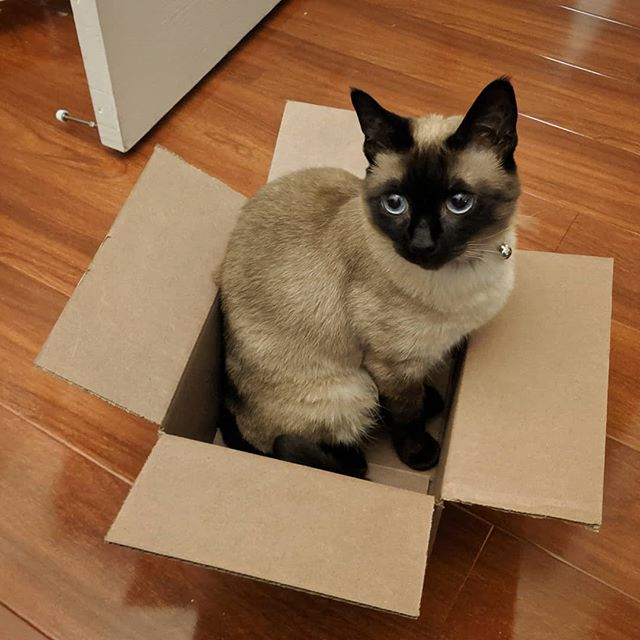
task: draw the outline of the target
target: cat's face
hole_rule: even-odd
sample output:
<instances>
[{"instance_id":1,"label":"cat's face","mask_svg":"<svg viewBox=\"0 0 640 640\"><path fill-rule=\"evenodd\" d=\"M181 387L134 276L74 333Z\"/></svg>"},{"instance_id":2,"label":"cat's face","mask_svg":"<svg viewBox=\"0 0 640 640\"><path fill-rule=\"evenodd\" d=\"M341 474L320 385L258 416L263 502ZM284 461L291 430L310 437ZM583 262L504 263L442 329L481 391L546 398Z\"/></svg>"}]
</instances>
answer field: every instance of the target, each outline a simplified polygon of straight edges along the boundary
<instances>
[{"instance_id":1,"label":"cat's face","mask_svg":"<svg viewBox=\"0 0 640 640\"><path fill-rule=\"evenodd\" d=\"M493 82L482 91L464 118L433 116L417 119L403 118L384 109L365 92L352 90L352 100L365 136L364 152L369 162L365 184L365 197L372 223L391 239L396 251L404 258L426 269L437 269L454 260L477 260L497 251L503 233L512 225L520 189L514 158L517 136L516 131L517 109L514 92L508 80L502 79Z\"/></svg>"}]
</instances>

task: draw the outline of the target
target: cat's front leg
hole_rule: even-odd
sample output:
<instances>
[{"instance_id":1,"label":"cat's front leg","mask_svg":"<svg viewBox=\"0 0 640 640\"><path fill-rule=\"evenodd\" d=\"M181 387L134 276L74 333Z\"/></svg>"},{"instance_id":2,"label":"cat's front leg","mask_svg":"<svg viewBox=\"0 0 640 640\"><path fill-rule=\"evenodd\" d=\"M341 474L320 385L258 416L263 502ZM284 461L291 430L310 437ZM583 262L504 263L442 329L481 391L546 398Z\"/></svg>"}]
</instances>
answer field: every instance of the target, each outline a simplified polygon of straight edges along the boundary
<instances>
[{"instance_id":1,"label":"cat's front leg","mask_svg":"<svg viewBox=\"0 0 640 640\"><path fill-rule=\"evenodd\" d=\"M411 468L418 470L427 470L437 464L440 450L439 444L425 429L427 421L441 412L444 406L441 396L434 388L424 385L422 376L408 376L405 368L400 365L394 365L375 359L370 359L364 364L378 386L383 420L391 433L394 446L400 459Z\"/></svg>"},{"instance_id":2,"label":"cat's front leg","mask_svg":"<svg viewBox=\"0 0 640 640\"><path fill-rule=\"evenodd\" d=\"M414 419L406 419L402 417L404 414L395 410L398 405L396 399L381 395L381 404L386 415L386 423L391 432L394 447L400 459L411 468L421 471L430 469L437 464L440 452L440 447L438 443L426 430L426 424L429 419L439 414L443 408L443 402L439 393L432 387L425 387L420 381L419 386L422 393L418 391L418 385L405 388L404 393L415 394L421 396L421 406L422 410ZM405 403L401 402L400 406Z\"/></svg>"}]
</instances>

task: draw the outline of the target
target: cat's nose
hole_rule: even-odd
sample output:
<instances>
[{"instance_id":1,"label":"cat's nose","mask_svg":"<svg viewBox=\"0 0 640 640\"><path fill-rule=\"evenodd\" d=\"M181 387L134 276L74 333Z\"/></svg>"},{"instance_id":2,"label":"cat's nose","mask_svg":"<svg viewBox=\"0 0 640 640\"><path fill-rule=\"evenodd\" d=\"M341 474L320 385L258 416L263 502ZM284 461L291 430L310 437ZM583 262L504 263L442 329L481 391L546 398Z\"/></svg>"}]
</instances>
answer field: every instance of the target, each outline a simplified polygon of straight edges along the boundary
<instances>
[{"instance_id":1,"label":"cat's nose","mask_svg":"<svg viewBox=\"0 0 640 640\"><path fill-rule=\"evenodd\" d=\"M410 242L410 249L414 252L418 252L422 254L435 252L436 244L434 241L430 230L428 226L419 225L414 232Z\"/></svg>"}]
</instances>

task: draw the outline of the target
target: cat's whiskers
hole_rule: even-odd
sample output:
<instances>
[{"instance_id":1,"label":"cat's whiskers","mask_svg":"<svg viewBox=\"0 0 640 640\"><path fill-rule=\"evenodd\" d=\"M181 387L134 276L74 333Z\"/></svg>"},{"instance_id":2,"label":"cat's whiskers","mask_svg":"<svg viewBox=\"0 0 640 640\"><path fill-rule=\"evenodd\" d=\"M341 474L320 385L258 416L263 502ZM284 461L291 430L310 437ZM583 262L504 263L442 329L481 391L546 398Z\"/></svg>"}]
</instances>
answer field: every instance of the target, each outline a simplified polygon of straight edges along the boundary
<instances>
[{"instance_id":1,"label":"cat's whiskers","mask_svg":"<svg viewBox=\"0 0 640 640\"><path fill-rule=\"evenodd\" d=\"M485 249L489 249L495 245L491 244L490 244L486 242L475 242L471 241L466 243L466 246L473 247L477 247Z\"/></svg>"},{"instance_id":2,"label":"cat's whiskers","mask_svg":"<svg viewBox=\"0 0 640 640\"><path fill-rule=\"evenodd\" d=\"M481 242L484 241L489 240L498 236L502 235L506 235L512 231L514 227L510 226L505 229L500 230L490 235L478 237L477 240Z\"/></svg>"},{"instance_id":3,"label":"cat's whiskers","mask_svg":"<svg viewBox=\"0 0 640 640\"><path fill-rule=\"evenodd\" d=\"M465 250L464 254L474 254L478 255L483 254L492 254L497 253L495 249L489 249L481 247L473 247L467 246L466 250Z\"/></svg>"},{"instance_id":4,"label":"cat's whiskers","mask_svg":"<svg viewBox=\"0 0 640 640\"><path fill-rule=\"evenodd\" d=\"M497 253L495 249L490 249L479 247L471 247L467 249L469 252L484 253L492 254L493 253Z\"/></svg>"},{"instance_id":5,"label":"cat's whiskers","mask_svg":"<svg viewBox=\"0 0 640 640\"><path fill-rule=\"evenodd\" d=\"M464 262L470 263L476 261L480 262L486 260L488 252L480 252L476 250L472 251L466 251L462 254L461 253L460 259Z\"/></svg>"}]
</instances>

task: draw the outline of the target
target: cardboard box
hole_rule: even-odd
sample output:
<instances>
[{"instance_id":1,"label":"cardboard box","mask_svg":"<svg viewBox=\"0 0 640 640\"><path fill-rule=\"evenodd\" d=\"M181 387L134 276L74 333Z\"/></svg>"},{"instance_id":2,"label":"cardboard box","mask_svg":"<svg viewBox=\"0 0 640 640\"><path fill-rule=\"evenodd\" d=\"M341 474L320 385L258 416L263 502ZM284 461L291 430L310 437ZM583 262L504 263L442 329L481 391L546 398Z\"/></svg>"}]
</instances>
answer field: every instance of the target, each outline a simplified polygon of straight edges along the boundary
<instances>
[{"instance_id":1,"label":"cardboard box","mask_svg":"<svg viewBox=\"0 0 640 640\"><path fill-rule=\"evenodd\" d=\"M408 616L419 613L428 546L442 501L448 500L573 521L596 528L601 521L611 301L612 259L517 251L517 286L505 309L493 322L470 337L447 421L440 464L433 472L419 473L402 466L384 438L369 453L372 482L355 479L232 450L214 444L220 370L220 321L214 276L244 197L158 147L36 360L37 364L127 410L160 424L160 437L107 536L107 541ZM361 136L354 113L298 103L288 103L273 160L271 177L305 166L339 165L362 175Z\"/></svg>"}]
</instances>

